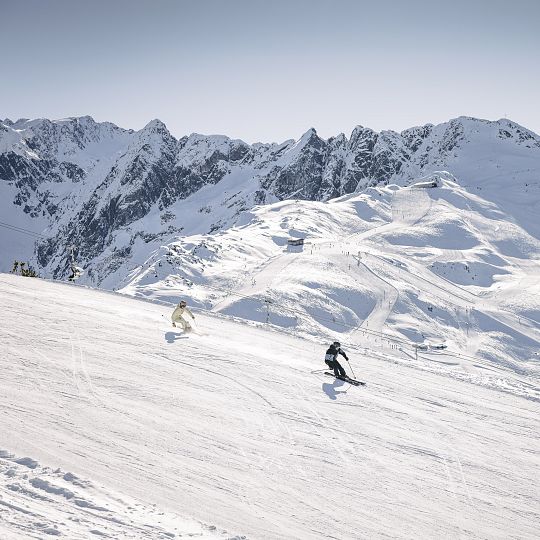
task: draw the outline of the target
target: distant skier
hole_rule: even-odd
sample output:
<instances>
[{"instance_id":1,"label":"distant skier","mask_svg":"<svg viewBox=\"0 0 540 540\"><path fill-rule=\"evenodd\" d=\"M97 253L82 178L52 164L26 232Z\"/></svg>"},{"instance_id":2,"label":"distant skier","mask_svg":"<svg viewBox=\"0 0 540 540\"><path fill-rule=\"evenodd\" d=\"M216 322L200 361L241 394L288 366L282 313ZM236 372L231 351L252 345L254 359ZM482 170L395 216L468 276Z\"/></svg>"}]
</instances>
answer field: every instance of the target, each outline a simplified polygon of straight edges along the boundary
<instances>
[{"instance_id":1,"label":"distant skier","mask_svg":"<svg viewBox=\"0 0 540 540\"><path fill-rule=\"evenodd\" d=\"M339 347L341 347L340 343L336 341L332 343L326 352L325 358L325 362L331 370L332 368L336 377L347 377L346 372L337 359L338 354L343 356L347 361L348 358L344 351Z\"/></svg>"},{"instance_id":2,"label":"distant skier","mask_svg":"<svg viewBox=\"0 0 540 540\"><path fill-rule=\"evenodd\" d=\"M75 281L84 273L83 269L73 264L70 265L71 273L68 278L69 281Z\"/></svg>"},{"instance_id":3,"label":"distant skier","mask_svg":"<svg viewBox=\"0 0 540 540\"><path fill-rule=\"evenodd\" d=\"M183 331L188 331L192 329L192 327L186 317L188 316L194 320L195 318L191 311L187 307L187 301L181 300L173 312L171 318L173 327L175 327L179 324Z\"/></svg>"},{"instance_id":4,"label":"distant skier","mask_svg":"<svg viewBox=\"0 0 540 540\"><path fill-rule=\"evenodd\" d=\"M77 266L75 256L76 246L72 245L69 249L70 256L69 260L69 264L71 272L70 276L68 278L69 281L76 281L84 273L83 269Z\"/></svg>"}]
</instances>

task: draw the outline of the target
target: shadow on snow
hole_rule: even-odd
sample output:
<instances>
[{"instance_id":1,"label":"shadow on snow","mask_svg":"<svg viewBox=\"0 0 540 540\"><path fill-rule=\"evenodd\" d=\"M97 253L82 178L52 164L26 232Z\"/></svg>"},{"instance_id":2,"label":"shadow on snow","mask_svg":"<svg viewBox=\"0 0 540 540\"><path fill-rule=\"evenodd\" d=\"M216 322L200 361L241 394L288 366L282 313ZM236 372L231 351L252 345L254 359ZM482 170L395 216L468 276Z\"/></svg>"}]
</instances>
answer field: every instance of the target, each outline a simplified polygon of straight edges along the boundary
<instances>
[{"instance_id":1,"label":"shadow on snow","mask_svg":"<svg viewBox=\"0 0 540 540\"><path fill-rule=\"evenodd\" d=\"M342 391L337 391L336 388L342 386L346 383L340 379L336 379L333 383L322 383L322 389L330 399L335 400L337 399L338 394L346 394L347 392L346 390Z\"/></svg>"}]
</instances>

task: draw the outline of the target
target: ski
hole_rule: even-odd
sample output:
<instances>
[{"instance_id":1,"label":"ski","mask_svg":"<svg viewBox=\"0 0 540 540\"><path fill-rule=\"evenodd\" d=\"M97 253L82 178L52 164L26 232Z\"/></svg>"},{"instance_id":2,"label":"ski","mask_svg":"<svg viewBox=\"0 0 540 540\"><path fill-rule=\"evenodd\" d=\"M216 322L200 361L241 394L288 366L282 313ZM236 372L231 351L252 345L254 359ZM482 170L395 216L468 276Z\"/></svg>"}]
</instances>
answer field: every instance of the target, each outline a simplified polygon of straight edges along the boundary
<instances>
[{"instance_id":1,"label":"ski","mask_svg":"<svg viewBox=\"0 0 540 540\"><path fill-rule=\"evenodd\" d=\"M324 374L344 381L349 383L355 386L365 386L366 384L365 382L356 380L346 376L344 377L340 376L336 377L334 373L328 372L324 372Z\"/></svg>"}]
</instances>

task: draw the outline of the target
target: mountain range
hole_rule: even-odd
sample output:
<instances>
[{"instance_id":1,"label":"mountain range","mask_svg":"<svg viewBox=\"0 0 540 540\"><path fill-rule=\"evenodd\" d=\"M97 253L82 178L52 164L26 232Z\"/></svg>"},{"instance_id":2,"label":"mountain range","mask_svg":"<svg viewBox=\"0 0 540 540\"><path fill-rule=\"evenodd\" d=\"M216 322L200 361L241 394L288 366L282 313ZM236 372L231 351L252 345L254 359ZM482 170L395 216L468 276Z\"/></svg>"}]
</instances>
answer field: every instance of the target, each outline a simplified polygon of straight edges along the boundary
<instances>
[{"instance_id":1,"label":"mountain range","mask_svg":"<svg viewBox=\"0 0 540 540\"><path fill-rule=\"evenodd\" d=\"M540 136L506 119L493 122L463 117L436 126L429 124L400 132L386 131L378 132L358 125L348 139L343 133L324 141L313 128L296 140L266 144L249 144L222 136L189 135L176 140L161 121L155 119L139 131L122 129L111 123L98 123L87 116L60 120L4 120L0 122L0 182L2 221L40 233L38 243L21 241L21 234L2 235L2 269L6 271L14 258L32 259L41 273L56 278L67 276L69 246L75 246L79 264L88 269L85 280L98 285L130 259L136 242L164 241L174 235L212 234L234 224L243 212L255 206L289 199L325 201L374 186L396 183L402 185L438 170L446 170L461 182L495 174L507 175L509 187L527 175L540 159Z\"/></svg>"},{"instance_id":2,"label":"mountain range","mask_svg":"<svg viewBox=\"0 0 540 540\"><path fill-rule=\"evenodd\" d=\"M251 145L222 136L191 135L176 140L161 121L154 120L138 132L83 117L63 120L4 120L0 125L0 239L2 272L10 271L14 260L29 262L43 278L66 279L70 272L70 252L84 272L77 283L170 304L184 296L193 308L241 319L252 324L269 324L311 339L340 339L360 346L379 334L386 344L402 343L404 362L416 346L445 346L454 354L481 359L505 371L537 377L540 312L540 136L506 119L494 122L462 117L436 126L428 125L394 133L356 127L348 139L344 134L323 141L312 128L296 141ZM304 246L289 246L289 239L304 239ZM458 372L469 378L469 367Z\"/></svg>"}]
</instances>

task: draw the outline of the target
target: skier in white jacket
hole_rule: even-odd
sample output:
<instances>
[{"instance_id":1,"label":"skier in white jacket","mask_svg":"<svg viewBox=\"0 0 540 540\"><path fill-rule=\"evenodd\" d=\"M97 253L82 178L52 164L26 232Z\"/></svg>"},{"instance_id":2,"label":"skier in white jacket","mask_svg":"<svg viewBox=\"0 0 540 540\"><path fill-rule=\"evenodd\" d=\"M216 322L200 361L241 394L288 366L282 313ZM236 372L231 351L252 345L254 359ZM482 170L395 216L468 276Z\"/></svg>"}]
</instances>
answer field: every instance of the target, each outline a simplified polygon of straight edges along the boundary
<instances>
[{"instance_id":1,"label":"skier in white jacket","mask_svg":"<svg viewBox=\"0 0 540 540\"><path fill-rule=\"evenodd\" d=\"M185 332L191 330L192 328L187 318L188 315L194 320L195 318L191 311L187 307L187 301L181 300L173 312L171 318L173 327L177 327L177 323Z\"/></svg>"}]
</instances>

